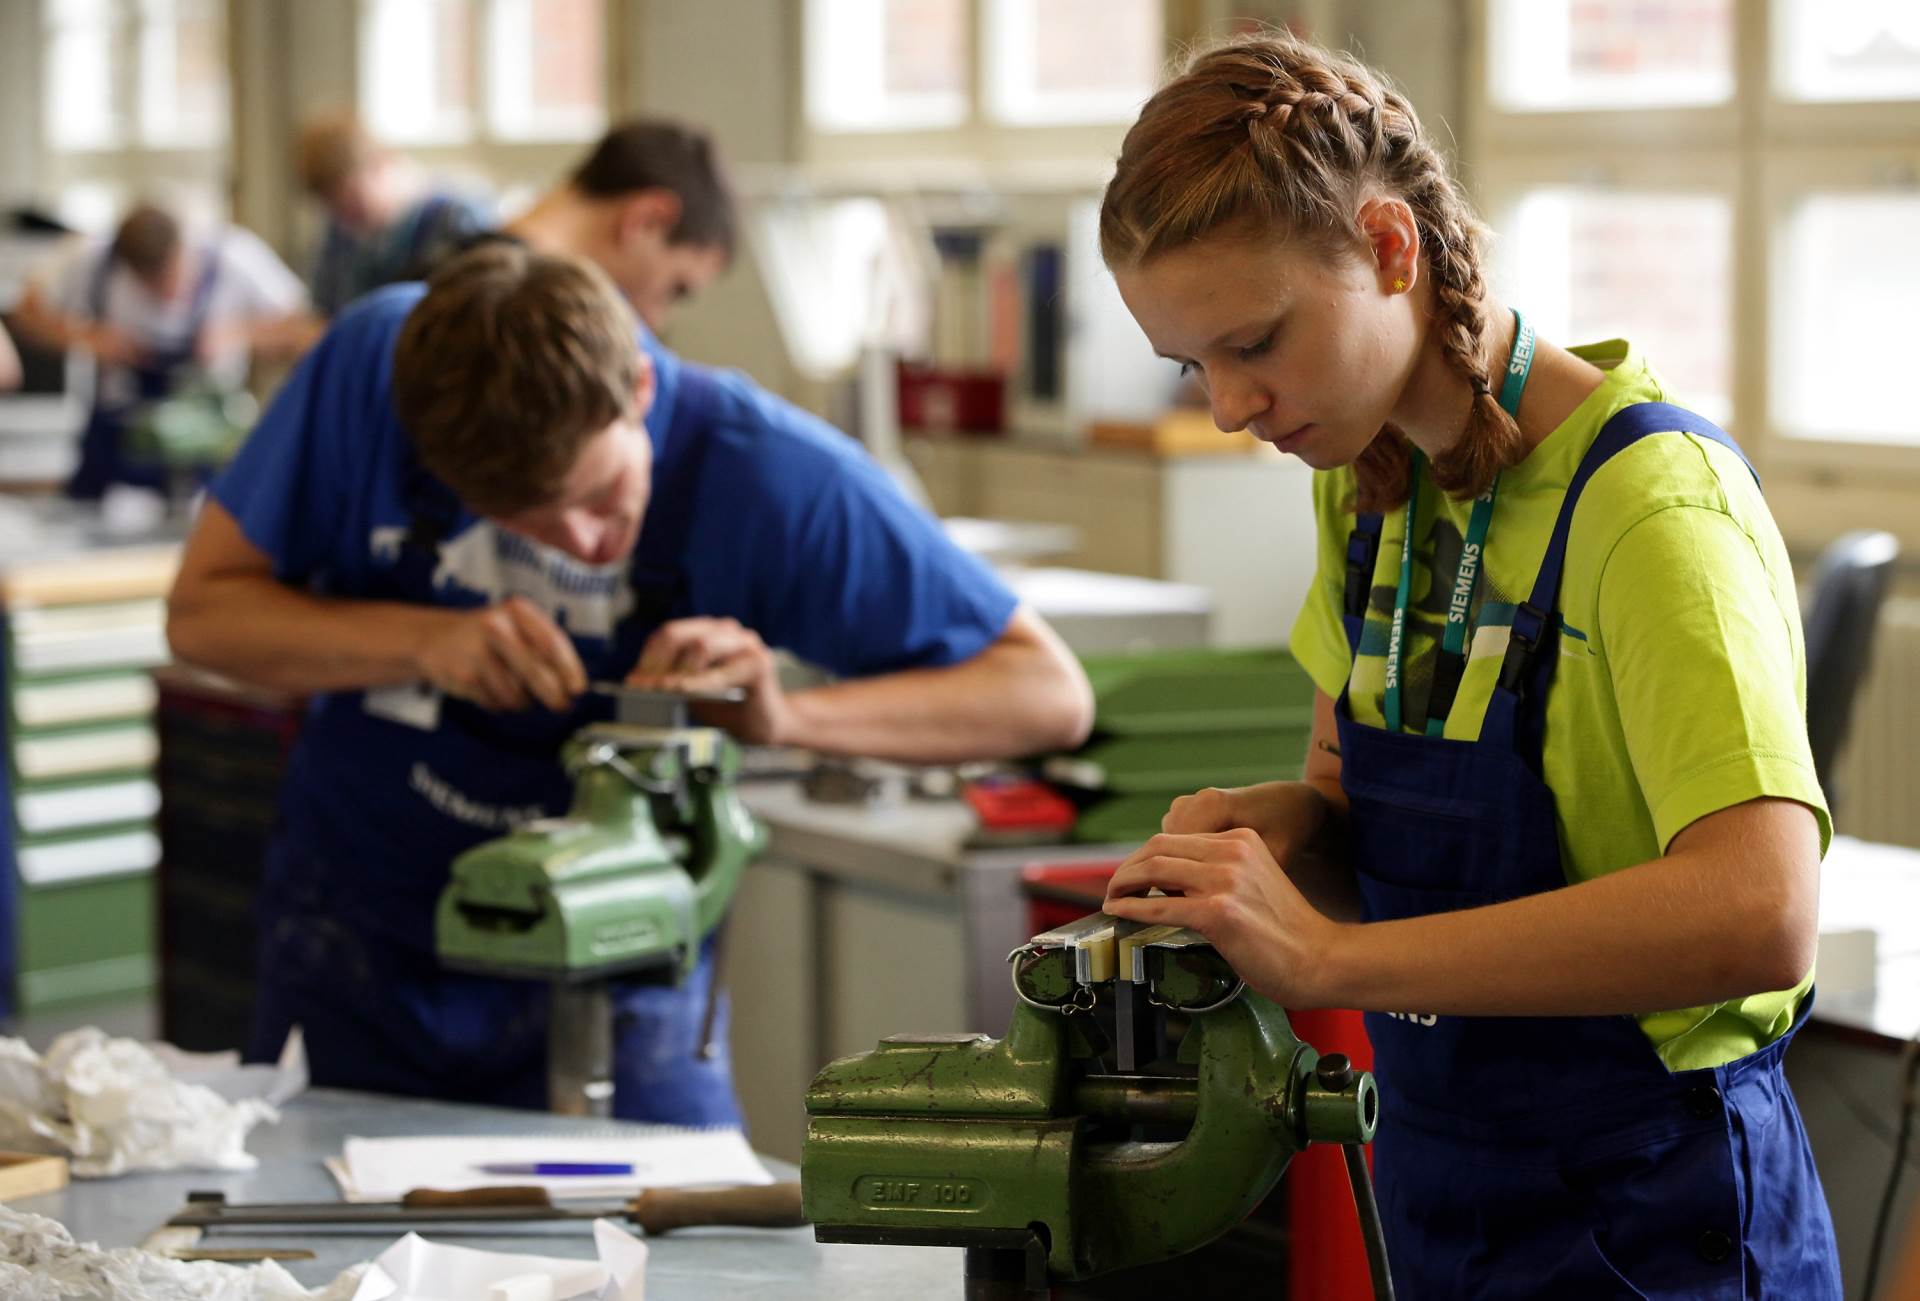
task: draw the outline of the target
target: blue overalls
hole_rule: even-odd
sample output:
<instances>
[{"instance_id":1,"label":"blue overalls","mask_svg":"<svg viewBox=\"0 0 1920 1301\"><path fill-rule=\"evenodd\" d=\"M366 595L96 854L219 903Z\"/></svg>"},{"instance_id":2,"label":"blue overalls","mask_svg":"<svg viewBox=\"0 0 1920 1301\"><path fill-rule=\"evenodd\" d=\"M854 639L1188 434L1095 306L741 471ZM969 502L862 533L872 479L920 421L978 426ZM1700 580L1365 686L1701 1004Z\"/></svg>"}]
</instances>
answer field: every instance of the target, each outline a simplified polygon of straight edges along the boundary
<instances>
[{"instance_id":1,"label":"blue overalls","mask_svg":"<svg viewBox=\"0 0 1920 1301\"><path fill-rule=\"evenodd\" d=\"M443 220L457 203L450 195L431 194L402 219L408 224L404 236L397 236L390 230L363 237L353 235L337 222L329 220L320 253L315 261L313 301L323 314L334 315L363 294L396 281L426 279L435 266L439 245L447 234Z\"/></svg>"},{"instance_id":2,"label":"blue overalls","mask_svg":"<svg viewBox=\"0 0 1920 1301\"><path fill-rule=\"evenodd\" d=\"M432 912L454 856L507 828L489 829L448 813L449 802L511 812L513 820L565 811L572 789L557 759L561 743L582 725L609 716L606 698L587 695L565 714L539 708L503 715L451 698L440 698L437 726L411 729L368 713L360 692L327 696L303 729L287 783L303 782L302 755L318 748L371 768L396 794L391 807L366 809L366 817L426 821L433 852L422 862L364 863L322 847L326 835L290 802L274 838L260 910L260 976L249 1056L271 1059L293 1024L301 1024L316 1084L535 1108L546 1107L547 988L543 983L450 973L432 953ZM616 1116L676 1124L739 1125L727 1051L725 998L709 1007L715 960L710 940L689 983L614 982ZM680 449L670 468L661 466L629 571L635 604L607 639L575 640L590 680L623 679L655 627L686 612L682 562L710 424L721 397L710 375L685 367L661 446ZM363 598L446 605L434 582L443 542L462 512L446 487L417 469L409 478L410 533L394 566L378 576Z\"/></svg>"},{"instance_id":3,"label":"blue overalls","mask_svg":"<svg viewBox=\"0 0 1920 1301\"><path fill-rule=\"evenodd\" d=\"M1383 1099L1374 1168L1394 1281L1402 1298L1841 1298L1830 1214L1780 1061L1794 1030L1746 1058L1715 1068L1670 1073L1633 1017L1434 1017L1409 1011L1365 1016ZM1600 465L1641 437L1678 429L1740 450L1712 423L1664 403L1624 408L1603 427L1570 484L1529 600L1516 612L1510 646L1477 740L1397 733L1355 722L1344 690L1336 714L1356 871L1369 922L1487 905L1565 886L1552 792L1541 777L1544 706L1557 659L1558 595L1569 528L1582 489ZM1356 657L1381 527L1380 515L1360 516L1349 542L1345 626Z\"/></svg>"},{"instance_id":4,"label":"blue overalls","mask_svg":"<svg viewBox=\"0 0 1920 1301\"><path fill-rule=\"evenodd\" d=\"M168 485L168 468L158 461L130 458L124 445L129 421L143 406L172 396L195 361L220 265L218 244L208 244L202 268L193 288L184 336L171 348L152 347L142 364L124 368L132 379L132 393L111 394L106 391L107 367L97 376L95 399L81 442L80 461L64 489L69 497L85 500L97 500L115 483L165 490ZM93 320L104 320L108 282L116 261L109 250L100 259L89 288L89 307Z\"/></svg>"}]
</instances>

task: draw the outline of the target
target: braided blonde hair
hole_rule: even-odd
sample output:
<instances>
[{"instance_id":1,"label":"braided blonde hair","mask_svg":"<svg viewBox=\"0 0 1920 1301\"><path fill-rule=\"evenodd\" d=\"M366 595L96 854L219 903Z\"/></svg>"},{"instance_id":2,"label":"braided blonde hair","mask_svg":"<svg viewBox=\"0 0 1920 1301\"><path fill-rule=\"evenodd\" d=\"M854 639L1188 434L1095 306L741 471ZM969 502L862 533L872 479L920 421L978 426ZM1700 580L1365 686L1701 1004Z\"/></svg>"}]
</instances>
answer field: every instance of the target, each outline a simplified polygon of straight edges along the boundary
<instances>
[{"instance_id":1,"label":"braided blonde hair","mask_svg":"<svg viewBox=\"0 0 1920 1301\"><path fill-rule=\"evenodd\" d=\"M1102 255L1110 267L1132 266L1226 229L1273 234L1332 256L1351 254L1367 246L1356 219L1361 204L1376 193L1397 197L1409 205L1417 223L1424 266L1434 285L1435 320L1446 360L1475 392L1465 432L1454 449L1433 463L1434 479L1444 491L1458 498L1474 498L1526 451L1518 427L1497 402L1482 351L1489 329L1479 245L1484 229L1457 189L1409 103L1378 74L1353 59L1281 33L1259 33L1203 50L1147 103L1126 138L1101 210ZM1410 447L1403 434L1388 425L1355 461L1359 510L1378 511L1402 504L1410 491Z\"/></svg>"}]
</instances>

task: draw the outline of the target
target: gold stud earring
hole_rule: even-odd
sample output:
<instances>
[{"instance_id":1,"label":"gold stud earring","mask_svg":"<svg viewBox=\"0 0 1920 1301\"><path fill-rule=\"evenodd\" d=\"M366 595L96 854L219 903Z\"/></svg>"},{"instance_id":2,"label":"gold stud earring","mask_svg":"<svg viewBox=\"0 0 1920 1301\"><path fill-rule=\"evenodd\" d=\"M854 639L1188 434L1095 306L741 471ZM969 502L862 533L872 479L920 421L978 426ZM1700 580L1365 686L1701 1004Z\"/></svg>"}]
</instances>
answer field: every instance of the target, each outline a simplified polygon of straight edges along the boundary
<instances>
[{"instance_id":1,"label":"gold stud earring","mask_svg":"<svg viewBox=\"0 0 1920 1301\"><path fill-rule=\"evenodd\" d=\"M1392 285L1394 292L1398 293L1405 292L1407 285L1405 278L1396 278Z\"/></svg>"}]
</instances>

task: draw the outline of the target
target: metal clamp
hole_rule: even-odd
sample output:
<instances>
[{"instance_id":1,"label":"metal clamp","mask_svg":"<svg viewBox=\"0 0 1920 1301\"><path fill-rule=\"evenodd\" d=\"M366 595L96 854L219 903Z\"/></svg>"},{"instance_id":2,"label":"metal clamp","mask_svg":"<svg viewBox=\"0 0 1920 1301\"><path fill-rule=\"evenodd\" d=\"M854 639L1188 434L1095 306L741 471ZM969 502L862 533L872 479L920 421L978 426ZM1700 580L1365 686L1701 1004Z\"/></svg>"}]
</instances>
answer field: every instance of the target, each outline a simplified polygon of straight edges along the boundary
<instances>
[{"instance_id":1,"label":"metal clamp","mask_svg":"<svg viewBox=\"0 0 1920 1301\"><path fill-rule=\"evenodd\" d=\"M1050 952L1062 952L1029 943L1012 949L1007 958L1013 990L1020 1001L1040 1011L1068 1015L1092 1011L1096 1003L1096 996L1092 987L1075 981L1072 994L1065 1000L1057 1002L1047 1002L1030 995L1022 984L1022 972L1019 960L1023 955Z\"/></svg>"},{"instance_id":2,"label":"metal clamp","mask_svg":"<svg viewBox=\"0 0 1920 1301\"><path fill-rule=\"evenodd\" d=\"M1245 980L1240 978L1229 992L1215 1002L1200 1006L1190 1006L1166 1001L1157 996L1157 986L1149 985L1148 996L1149 1002L1157 1006L1186 1015L1195 1016L1215 1011L1232 1003L1244 993L1247 987Z\"/></svg>"},{"instance_id":3,"label":"metal clamp","mask_svg":"<svg viewBox=\"0 0 1920 1301\"><path fill-rule=\"evenodd\" d=\"M678 785L671 780L652 777L640 771L627 761L616 743L605 739L592 741L582 752L580 763L582 767L603 766L611 769L639 790L650 795L669 796L677 793Z\"/></svg>"},{"instance_id":4,"label":"metal clamp","mask_svg":"<svg viewBox=\"0 0 1920 1301\"><path fill-rule=\"evenodd\" d=\"M1144 987L1149 1004L1185 1015L1201 1015L1229 1005L1248 988L1244 979L1218 956L1210 941L1188 928L1161 925L1142 927L1121 940L1120 978ZM1183 951L1215 954L1219 971L1234 978L1219 998L1203 1004L1185 1003L1162 995L1167 975L1164 965L1156 978L1148 962L1148 954L1156 951L1161 955L1163 963L1170 962Z\"/></svg>"}]
</instances>

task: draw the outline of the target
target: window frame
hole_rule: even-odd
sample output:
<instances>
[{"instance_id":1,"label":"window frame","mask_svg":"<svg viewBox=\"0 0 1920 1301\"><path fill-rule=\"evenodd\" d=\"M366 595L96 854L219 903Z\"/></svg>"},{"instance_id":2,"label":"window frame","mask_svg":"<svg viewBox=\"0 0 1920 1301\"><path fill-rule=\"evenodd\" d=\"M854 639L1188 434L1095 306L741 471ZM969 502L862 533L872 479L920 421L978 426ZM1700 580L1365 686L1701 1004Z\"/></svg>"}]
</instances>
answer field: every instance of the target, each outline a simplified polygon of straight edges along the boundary
<instances>
[{"instance_id":1,"label":"window frame","mask_svg":"<svg viewBox=\"0 0 1920 1301\"><path fill-rule=\"evenodd\" d=\"M1858 195L1900 193L1920 198L1920 139L1901 149L1883 145L1803 146L1782 149L1766 160L1760 185L1761 201L1755 206L1767 223L1764 278L1771 284L1783 278L1777 273L1789 255L1789 225L1798 202L1809 195ZM1765 434L1773 463L1808 475L1871 479L1893 476L1920 481L1920 432L1906 444L1866 436L1805 437L1783 429L1769 405ZM1769 342L1774 337L1777 318L1792 307L1783 298L1773 298L1754 313L1764 316ZM1884 175L1891 169L1897 178L1891 185Z\"/></svg>"},{"instance_id":2,"label":"window frame","mask_svg":"<svg viewBox=\"0 0 1920 1301\"><path fill-rule=\"evenodd\" d=\"M1910 505L1896 516L1889 507L1920 484L1920 430L1910 445L1863 439L1801 437L1781 428L1768 382L1785 282L1773 273L1785 253L1789 215L1801 195L1887 188L1890 177L1904 192L1920 194L1920 99L1840 103L1789 100L1779 92L1779 57L1773 37L1788 0L1736 1L1733 7L1733 95L1725 104L1684 108L1610 111L1511 109L1497 102L1489 82L1492 0L1471 0L1468 15L1467 171L1477 204L1497 228L1501 205L1534 186L1613 178L1623 187L1661 188L1662 177L1684 192L1721 188L1732 204L1731 380L1733 412L1728 426L1762 473L1782 528L1802 541L1823 540L1862 518L1893 528L1914 515ZM1920 521L1901 529L1909 545L1920 545ZM1836 506L1835 488L1849 490Z\"/></svg>"},{"instance_id":3,"label":"window frame","mask_svg":"<svg viewBox=\"0 0 1920 1301\"><path fill-rule=\"evenodd\" d=\"M1542 188L1574 188L1596 193L1650 193L1678 196L1710 195L1728 203L1730 212L1738 212L1740 188L1737 170L1723 154L1710 149L1687 149L1663 156L1624 147L1583 149L1577 157L1563 151L1517 152L1474 169L1474 205L1493 230L1495 242L1509 226L1515 206L1530 192ZM1730 339L1737 339L1739 315L1735 304L1740 294L1739 222L1736 215L1729 223L1737 247L1730 261L1732 296L1725 315ZM1729 375L1730 425L1739 425L1751 399L1743 390L1740 361L1736 350ZM1511 305L1526 308L1524 299Z\"/></svg>"},{"instance_id":4,"label":"window frame","mask_svg":"<svg viewBox=\"0 0 1920 1301\"><path fill-rule=\"evenodd\" d=\"M1020 124L997 120L990 109L995 94L988 54L996 47L990 0L963 0L968 10L969 43L965 111L961 121L951 126L900 129L820 128L811 120L809 98L813 72L808 41L800 41L795 63L797 154L801 166L837 170L883 165L914 180L924 177L937 184L959 172L1017 173L1027 166L1041 168L1060 159L1100 159L1100 167L1083 169L1102 184L1134 115L1113 122ZM1161 0L1163 64L1192 33L1193 18L1184 0ZM820 0L803 0L805 31L814 31Z\"/></svg>"},{"instance_id":5,"label":"window frame","mask_svg":"<svg viewBox=\"0 0 1920 1301\"><path fill-rule=\"evenodd\" d=\"M150 143L142 119L146 71L143 47L149 21L141 0L108 0L119 17L111 67L112 91L122 119L114 142L98 146L72 146L56 143L47 125L49 87L41 86L37 144L45 171L44 184L49 193L58 196L80 187L97 187L114 196L116 209L122 209L139 195L169 199L198 193L209 202L209 215L222 220L231 214L230 167L233 145L233 109L235 90L232 74L233 23L229 0L213 0L211 8L220 26L220 65L226 81L216 138L202 143ZM39 58L46 61L54 27L52 0L40 0L35 13Z\"/></svg>"},{"instance_id":6,"label":"window frame","mask_svg":"<svg viewBox=\"0 0 1920 1301\"><path fill-rule=\"evenodd\" d=\"M464 137L417 140L380 137L432 171L451 176L467 175L491 184L504 193L517 188L538 189L550 183L554 175L578 161L585 148L593 144L615 118L622 66L619 46L623 32L618 13L623 0L602 0L600 18L602 97L602 122L586 133L521 136L498 133L494 125L490 83L497 0L463 0L472 9L475 23L469 71L474 94L469 131ZM369 67L367 49L369 9L380 0L355 0L351 5L354 103L366 113Z\"/></svg>"}]
</instances>

